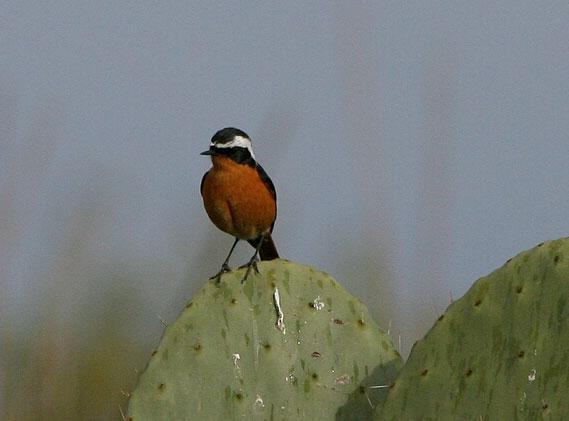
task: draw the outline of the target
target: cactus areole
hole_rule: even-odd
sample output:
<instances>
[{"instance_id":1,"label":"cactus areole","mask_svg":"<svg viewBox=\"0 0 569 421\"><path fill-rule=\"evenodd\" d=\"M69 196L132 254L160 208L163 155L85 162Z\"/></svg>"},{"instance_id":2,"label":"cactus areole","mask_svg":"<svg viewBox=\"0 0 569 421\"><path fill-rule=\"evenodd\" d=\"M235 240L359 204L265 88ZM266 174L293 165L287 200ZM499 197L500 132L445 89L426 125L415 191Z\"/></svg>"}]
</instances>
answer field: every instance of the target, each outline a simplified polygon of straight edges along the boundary
<instances>
[{"instance_id":1,"label":"cactus areole","mask_svg":"<svg viewBox=\"0 0 569 421\"><path fill-rule=\"evenodd\" d=\"M360 301L349 294L330 276L307 267L281 260L258 263L259 271L242 283L243 273L239 270L224 275L219 283L210 281L200 290L175 323L168 327L130 399L128 414L134 421L151 420L218 420L245 419L249 420L340 419L371 419L374 409L385 397L387 389L401 365L401 360L391 341L371 319L367 309Z\"/></svg>"},{"instance_id":2,"label":"cactus areole","mask_svg":"<svg viewBox=\"0 0 569 421\"><path fill-rule=\"evenodd\" d=\"M569 239L563 239L544 243L511 259L503 266L488 276L478 280L464 296L449 307L426 336L414 346L409 358L389 392L385 406L377 411L376 420L508 420L569 419L569 300Z\"/></svg>"}]
</instances>

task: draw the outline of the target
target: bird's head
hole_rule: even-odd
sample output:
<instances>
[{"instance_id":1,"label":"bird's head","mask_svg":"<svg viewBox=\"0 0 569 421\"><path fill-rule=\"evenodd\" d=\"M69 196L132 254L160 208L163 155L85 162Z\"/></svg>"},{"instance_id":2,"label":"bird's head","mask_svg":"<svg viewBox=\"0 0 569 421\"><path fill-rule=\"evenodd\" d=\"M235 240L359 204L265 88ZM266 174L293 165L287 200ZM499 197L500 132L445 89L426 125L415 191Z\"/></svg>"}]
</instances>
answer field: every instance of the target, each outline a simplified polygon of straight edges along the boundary
<instances>
[{"instance_id":1,"label":"bird's head","mask_svg":"<svg viewBox=\"0 0 569 421\"><path fill-rule=\"evenodd\" d=\"M227 157L239 163L255 164L255 156L252 149L252 142L248 135L243 131L236 128L229 127L220 130L212 137L209 149L201 153L201 155L208 155L212 156L212 160L216 156L222 156Z\"/></svg>"}]
</instances>

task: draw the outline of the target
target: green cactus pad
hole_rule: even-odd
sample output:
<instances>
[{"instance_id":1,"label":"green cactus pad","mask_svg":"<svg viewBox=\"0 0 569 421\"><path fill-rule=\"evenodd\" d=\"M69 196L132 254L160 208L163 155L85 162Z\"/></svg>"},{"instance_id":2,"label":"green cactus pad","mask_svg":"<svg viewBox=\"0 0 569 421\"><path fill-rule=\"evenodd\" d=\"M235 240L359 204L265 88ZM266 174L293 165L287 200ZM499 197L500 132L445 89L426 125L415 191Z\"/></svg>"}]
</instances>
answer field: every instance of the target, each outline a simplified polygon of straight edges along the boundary
<instances>
[{"instance_id":1,"label":"green cactus pad","mask_svg":"<svg viewBox=\"0 0 569 421\"><path fill-rule=\"evenodd\" d=\"M390 390L382 410L377 411L376 420L503 420L566 419L569 415L569 296L569 238L544 243L515 257L490 275L477 281L464 297L450 305L424 339L416 343L407 362Z\"/></svg>"},{"instance_id":2,"label":"green cactus pad","mask_svg":"<svg viewBox=\"0 0 569 421\"><path fill-rule=\"evenodd\" d=\"M386 397L386 389L373 387L391 384L401 364L401 359L388 336L381 331L371 319L365 306L336 283L330 276L307 267L281 260L258 263L260 274L252 272L245 284L241 282L245 270L239 270L223 275L220 282L210 281L200 290L175 323L168 327L130 399L128 413L131 420L201 420L244 419L248 420L341 419L372 419L374 407Z\"/></svg>"}]
</instances>

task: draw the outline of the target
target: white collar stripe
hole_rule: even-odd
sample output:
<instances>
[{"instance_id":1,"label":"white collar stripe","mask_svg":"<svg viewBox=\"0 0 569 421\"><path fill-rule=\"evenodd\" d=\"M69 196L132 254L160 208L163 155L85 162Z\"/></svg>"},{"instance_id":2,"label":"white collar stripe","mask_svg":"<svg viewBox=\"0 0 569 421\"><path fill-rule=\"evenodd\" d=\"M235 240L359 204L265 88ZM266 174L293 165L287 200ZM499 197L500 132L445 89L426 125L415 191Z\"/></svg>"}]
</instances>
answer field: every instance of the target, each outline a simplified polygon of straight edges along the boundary
<instances>
[{"instance_id":1,"label":"white collar stripe","mask_svg":"<svg viewBox=\"0 0 569 421\"><path fill-rule=\"evenodd\" d=\"M214 143L212 142L210 146L217 148L224 148L239 147L246 148L249 152L252 158L255 159L255 156L252 149L252 145L250 139L242 136L235 136L230 142L224 143Z\"/></svg>"}]
</instances>

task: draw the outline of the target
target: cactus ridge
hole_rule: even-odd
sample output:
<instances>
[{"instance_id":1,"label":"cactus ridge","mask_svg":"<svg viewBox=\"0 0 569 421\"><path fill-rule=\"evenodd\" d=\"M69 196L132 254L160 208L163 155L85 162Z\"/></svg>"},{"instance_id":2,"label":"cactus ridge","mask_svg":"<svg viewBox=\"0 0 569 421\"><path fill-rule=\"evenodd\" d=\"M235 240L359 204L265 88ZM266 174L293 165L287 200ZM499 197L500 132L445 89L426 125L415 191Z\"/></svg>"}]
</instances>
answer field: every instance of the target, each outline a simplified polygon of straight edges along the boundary
<instances>
[{"instance_id":1,"label":"cactus ridge","mask_svg":"<svg viewBox=\"0 0 569 421\"><path fill-rule=\"evenodd\" d=\"M243 270L237 270L224 275L219 283L208 281L185 309L176 322L168 327L130 399L128 414L134 420L195 419L206 420L227 419L280 420L303 419L372 419L374 407L385 398L386 390L369 386L390 384L401 365L401 359L388 336L372 321L367 309L361 302L349 294L332 277L308 267L281 260L258 263L260 274L253 274L242 284Z\"/></svg>"},{"instance_id":2,"label":"cactus ridge","mask_svg":"<svg viewBox=\"0 0 569 421\"><path fill-rule=\"evenodd\" d=\"M512 419L561 419L569 413L569 346L569 238L544 243L509 260L505 265L486 277L479 279L461 299L451 304L424 338L415 344L409 358L389 392L385 405L377 410L376 420L408 420L477 419L483 420Z\"/></svg>"}]
</instances>

